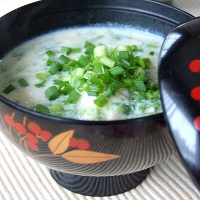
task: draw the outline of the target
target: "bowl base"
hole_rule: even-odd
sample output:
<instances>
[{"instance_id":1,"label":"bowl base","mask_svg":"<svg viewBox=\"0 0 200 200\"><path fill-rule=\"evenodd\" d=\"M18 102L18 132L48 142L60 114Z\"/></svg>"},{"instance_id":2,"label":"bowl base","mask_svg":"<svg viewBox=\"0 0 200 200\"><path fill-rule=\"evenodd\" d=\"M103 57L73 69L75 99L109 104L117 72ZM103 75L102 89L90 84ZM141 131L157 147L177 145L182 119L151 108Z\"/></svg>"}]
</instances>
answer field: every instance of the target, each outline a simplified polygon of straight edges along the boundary
<instances>
[{"instance_id":1,"label":"bowl base","mask_svg":"<svg viewBox=\"0 0 200 200\"><path fill-rule=\"evenodd\" d=\"M134 173L116 176L97 177L91 176L86 176L74 175L57 171L55 170L50 169L51 176L52 176L55 181L63 187L73 192L84 195L91 196L100 196L98 197L117 195L123 193L132 189L139 185L146 177L149 172L149 169Z\"/></svg>"}]
</instances>

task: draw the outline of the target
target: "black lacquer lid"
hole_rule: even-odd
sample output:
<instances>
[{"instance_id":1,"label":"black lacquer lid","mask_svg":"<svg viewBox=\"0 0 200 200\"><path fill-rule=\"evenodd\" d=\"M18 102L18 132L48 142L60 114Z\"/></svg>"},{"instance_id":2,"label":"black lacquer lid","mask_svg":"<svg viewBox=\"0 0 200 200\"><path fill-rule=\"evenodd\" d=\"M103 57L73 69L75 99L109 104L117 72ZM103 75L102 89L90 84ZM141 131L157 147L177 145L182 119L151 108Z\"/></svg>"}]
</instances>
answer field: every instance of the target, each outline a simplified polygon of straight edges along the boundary
<instances>
[{"instance_id":1,"label":"black lacquer lid","mask_svg":"<svg viewBox=\"0 0 200 200\"><path fill-rule=\"evenodd\" d=\"M168 34L164 42L161 50L159 62L159 71L158 69L160 87L165 119L183 162L191 177L199 190L200 190L200 17L194 18L178 26Z\"/></svg>"}]
</instances>

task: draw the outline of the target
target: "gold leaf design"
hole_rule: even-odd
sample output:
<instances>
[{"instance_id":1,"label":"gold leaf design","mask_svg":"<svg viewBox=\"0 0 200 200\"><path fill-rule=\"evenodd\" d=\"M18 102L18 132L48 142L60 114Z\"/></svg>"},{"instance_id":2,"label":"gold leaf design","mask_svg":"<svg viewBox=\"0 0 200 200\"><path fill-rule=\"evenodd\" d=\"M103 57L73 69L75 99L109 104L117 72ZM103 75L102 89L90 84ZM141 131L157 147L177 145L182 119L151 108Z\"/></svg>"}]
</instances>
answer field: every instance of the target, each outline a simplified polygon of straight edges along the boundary
<instances>
[{"instance_id":1,"label":"gold leaf design","mask_svg":"<svg viewBox=\"0 0 200 200\"><path fill-rule=\"evenodd\" d=\"M63 158L71 162L77 163L80 164L91 164L103 162L114 159L121 157L119 155L109 154L97 152L85 150L73 150L68 152L67 152L62 155Z\"/></svg>"},{"instance_id":2,"label":"gold leaf design","mask_svg":"<svg viewBox=\"0 0 200 200\"><path fill-rule=\"evenodd\" d=\"M68 149L69 145L70 138L73 136L74 132L74 130L70 130L59 134L54 137L49 141L48 146L51 151L54 155L56 155L60 154L64 152Z\"/></svg>"}]
</instances>

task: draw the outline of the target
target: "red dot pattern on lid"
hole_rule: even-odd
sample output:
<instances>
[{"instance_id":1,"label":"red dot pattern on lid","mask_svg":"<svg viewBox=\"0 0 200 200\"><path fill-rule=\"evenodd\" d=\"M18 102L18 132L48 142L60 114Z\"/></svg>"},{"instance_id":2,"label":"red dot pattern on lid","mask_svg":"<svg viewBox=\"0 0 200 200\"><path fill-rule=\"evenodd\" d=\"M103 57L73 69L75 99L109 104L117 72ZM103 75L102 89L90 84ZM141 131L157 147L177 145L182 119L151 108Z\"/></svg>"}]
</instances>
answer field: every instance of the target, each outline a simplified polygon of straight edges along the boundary
<instances>
[{"instance_id":1,"label":"red dot pattern on lid","mask_svg":"<svg viewBox=\"0 0 200 200\"><path fill-rule=\"evenodd\" d=\"M195 73L200 73L200 60L198 59L194 59L196 60L191 61L189 65L190 72L191 71ZM198 86L194 87L191 91L191 94L190 95L194 100L199 101L200 101L200 86ZM194 120L194 125L196 129L196 130L200 131L200 116L197 116Z\"/></svg>"},{"instance_id":2,"label":"red dot pattern on lid","mask_svg":"<svg viewBox=\"0 0 200 200\"><path fill-rule=\"evenodd\" d=\"M198 87L193 88L191 92L191 97L195 100L200 101L200 86L196 86Z\"/></svg>"},{"instance_id":3,"label":"red dot pattern on lid","mask_svg":"<svg viewBox=\"0 0 200 200\"><path fill-rule=\"evenodd\" d=\"M191 71L196 73L200 73L200 60L196 59L197 60L194 60L190 63L189 68Z\"/></svg>"},{"instance_id":4,"label":"red dot pattern on lid","mask_svg":"<svg viewBox=\"0 0 200 200\"><path fill-rule=\"evenodd\" d=\"M200 116L199 116L195 118L194 123L195 127L199 132L200 130Z\"/></svg>"}]
</instances>

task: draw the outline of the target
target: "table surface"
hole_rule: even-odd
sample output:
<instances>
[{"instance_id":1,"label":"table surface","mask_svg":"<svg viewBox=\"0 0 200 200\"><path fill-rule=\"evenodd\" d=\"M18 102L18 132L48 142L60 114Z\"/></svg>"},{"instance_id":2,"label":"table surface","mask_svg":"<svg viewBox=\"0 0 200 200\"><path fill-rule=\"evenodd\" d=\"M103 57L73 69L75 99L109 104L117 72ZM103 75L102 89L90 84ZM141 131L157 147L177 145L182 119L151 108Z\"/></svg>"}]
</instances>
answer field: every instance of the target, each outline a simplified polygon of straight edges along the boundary
<instances>
[{"instance_id":1,"label":"table surface","mask_svg":"<svg viewBox=\"0 0 200 200\"><path fill-rule=\"evenodd\" d=\"M108 197L92 197L76 194L60 187L51 177L47 168L24 155L17 149L8 142L1 133L0 142L0 200L68 200L164 200L200 200L200 193L193 184L188 174L182 164L179 157L176 153L168 159L156 166L150 169L150 173L142 184L135 188L125 193L119 195ZM200 16L200 0L174 0L174 5L196 16ZM31 3L36 0L0 0L0 16L1 16L12 10L25 4Z\"/></svg>"}]
</instances>

